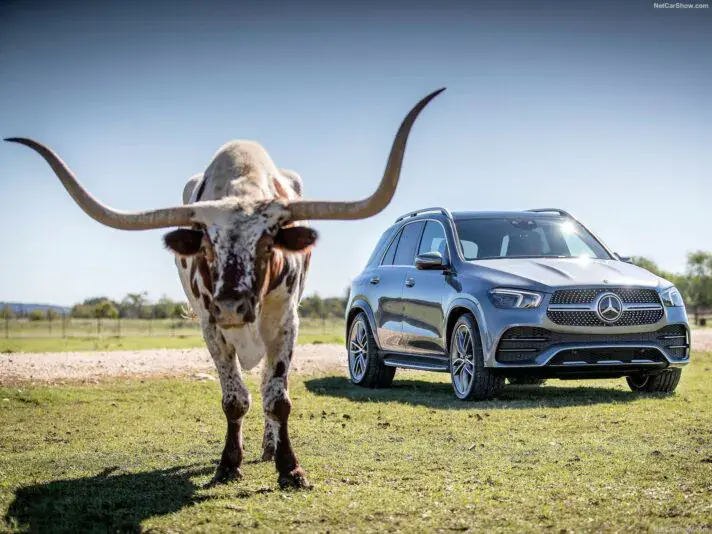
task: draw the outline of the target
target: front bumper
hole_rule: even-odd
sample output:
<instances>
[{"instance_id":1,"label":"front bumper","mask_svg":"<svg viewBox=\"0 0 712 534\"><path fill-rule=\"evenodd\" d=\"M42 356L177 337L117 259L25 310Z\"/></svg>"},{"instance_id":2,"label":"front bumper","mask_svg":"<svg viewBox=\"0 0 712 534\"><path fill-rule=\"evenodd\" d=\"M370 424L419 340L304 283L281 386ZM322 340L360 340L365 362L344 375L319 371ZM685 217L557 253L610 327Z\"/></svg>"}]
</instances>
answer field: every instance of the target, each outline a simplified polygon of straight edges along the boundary
<instances>
[{"instance_id":1,"label":"front bumper","mask_svg":"<svg viewBox=\"0 0 712 534\"><path fill-rule=\"evenodd\" d=\"M480 311L482 315L480 326L486 367L499 369L506 373L519 374L529 371L547 371L538 374L549 376L590 373L612 376L644 371L651 371L687 365L690 358L690 336L687 316L684 308L664 308L664 315L655 324L624 326L564 326L553 322L547 315L547 301L537 310L501 310L481 301Z\"/></svg>"}]
</instances>

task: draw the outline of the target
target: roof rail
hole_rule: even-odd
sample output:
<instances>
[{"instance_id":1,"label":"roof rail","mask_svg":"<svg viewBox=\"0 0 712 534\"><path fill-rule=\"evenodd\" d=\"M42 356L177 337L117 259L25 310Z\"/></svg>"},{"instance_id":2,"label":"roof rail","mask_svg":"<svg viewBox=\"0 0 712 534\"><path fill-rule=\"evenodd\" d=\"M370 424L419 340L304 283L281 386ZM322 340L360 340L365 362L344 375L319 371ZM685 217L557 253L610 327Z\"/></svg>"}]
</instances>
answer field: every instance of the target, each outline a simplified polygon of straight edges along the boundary
<instances>
[{"instance_id":1,"label":"roof rail","mask_svg":"<svg viewBox=\"0 0 712 534\"><path fill-rule=\"evenodd\" d=\"M562 209L556 208L537 208L535 209L530 209L525 211L532 212L543 213L550 212L557 213L562 216L574 219L572 215L566 211Z\"/></svg>"},{"instance_id":2,"label":"roof rail","mask_svg":"<svg viewBox=\"0 0 712 534\"><path fill-rule=\"evenodd\" d=\"M421 214L431 212L437 212L441 213L445 215L449 218L452 218L452 216L448 210L444 208L440 207L431 207L429 208L425 208L406 213L406 214L402 215L396 219L396 223L400 221L410 217L414 217Z\"/></svg>"}]
</instances>

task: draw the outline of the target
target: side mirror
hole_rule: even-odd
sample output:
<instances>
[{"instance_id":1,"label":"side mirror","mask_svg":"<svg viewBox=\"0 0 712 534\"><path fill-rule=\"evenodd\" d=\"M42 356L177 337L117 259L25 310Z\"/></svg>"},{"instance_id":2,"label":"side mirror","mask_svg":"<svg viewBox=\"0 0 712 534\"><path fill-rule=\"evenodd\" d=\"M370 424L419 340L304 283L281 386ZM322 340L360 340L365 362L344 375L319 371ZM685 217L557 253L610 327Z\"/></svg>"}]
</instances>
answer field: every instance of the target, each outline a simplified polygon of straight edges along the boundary
<instances>
[{"instance_id":1,"label":"side mirror","mask_svg":"<svg viewBox=\"0 0 712 534\"><path fill-rule=\"evenodd\" d=\"M416 268L420 270L443 270L446 266L443 257L439 252L428 252L417 256L416 255L415 264Z\"/></svg>"},{"instance_id":2,"label":"side mirror","mask_svg":"<svg viewBox=\"0 0 712 534\"><path fill-rule=\"evenodd\" d=\"M618 259L623 262L630 263L632 263L632 257L622 256L618 253L616 252L615 254Z\"/></svg>"}]
</instances>

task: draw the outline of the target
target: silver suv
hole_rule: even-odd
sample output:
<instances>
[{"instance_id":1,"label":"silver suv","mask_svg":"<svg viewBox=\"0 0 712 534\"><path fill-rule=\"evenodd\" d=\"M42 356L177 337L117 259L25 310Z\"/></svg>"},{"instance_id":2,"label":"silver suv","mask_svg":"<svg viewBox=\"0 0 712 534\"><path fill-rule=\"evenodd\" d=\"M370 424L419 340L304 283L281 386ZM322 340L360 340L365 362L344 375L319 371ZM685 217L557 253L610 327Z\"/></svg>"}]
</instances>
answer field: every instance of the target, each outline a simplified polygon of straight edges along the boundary
<instances>
[{"instance_id":1,"label":"silver suv","mask_svg":"<svg viewBox=\"0 0 712 534\"><path fill-rule=\"evenodd\" d=\"M352 282L346 313L346 338L351 382L364 387L390 387L397 368L450 372L454 394L462 400L485 399L494 396L506 384L541 384L546 379L625 378L633 392L673 392L690 357L690 339L687 315L680 292L669 282L629 262L612 251L575 218L561 209L540 209L518 212L450 212L442 208L430 208L403 215L382 235L365 268Z\"/></svg>"}]
</instances>

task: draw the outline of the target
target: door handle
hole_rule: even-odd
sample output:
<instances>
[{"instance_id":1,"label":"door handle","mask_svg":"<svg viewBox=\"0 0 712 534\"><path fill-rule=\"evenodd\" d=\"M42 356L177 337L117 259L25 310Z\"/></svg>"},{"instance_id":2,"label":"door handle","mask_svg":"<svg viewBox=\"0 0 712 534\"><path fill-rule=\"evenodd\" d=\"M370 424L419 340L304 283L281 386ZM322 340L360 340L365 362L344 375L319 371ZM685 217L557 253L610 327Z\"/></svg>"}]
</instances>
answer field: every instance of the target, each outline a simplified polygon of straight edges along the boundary
<instances>
[{"instance_id":1,"label":"door handle","mask_svg":"<svg viewBox=\"0 0 712 534\"><path fill-rule=\"evenodd\" d=\"M415 279L411 278L407 278L405 282L406 287L413 287L415 284Z\"/></svg>"},{"instance_id":2,"label":"door handle","mask_svg":"<svg viewBox=\"0 0 712 534\"><path fill-rule=\"evenodd\" d=\"M369 282L373 285L377 285L380 281L380 277L376 276L372 278L371 278Z\"/></svg>"}]
</instances>

